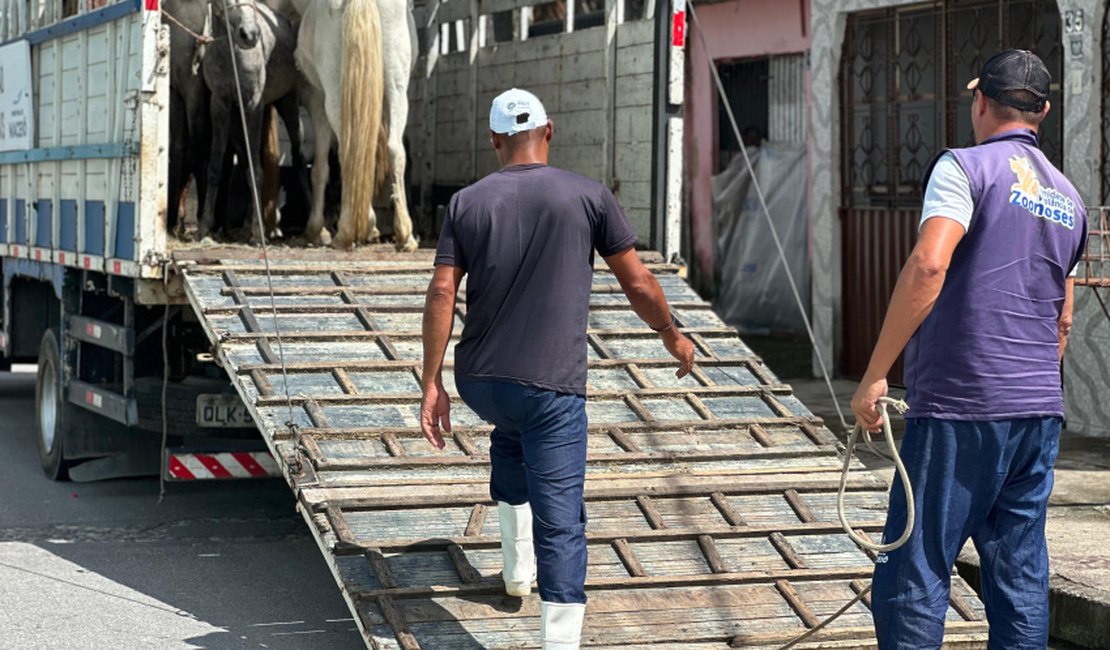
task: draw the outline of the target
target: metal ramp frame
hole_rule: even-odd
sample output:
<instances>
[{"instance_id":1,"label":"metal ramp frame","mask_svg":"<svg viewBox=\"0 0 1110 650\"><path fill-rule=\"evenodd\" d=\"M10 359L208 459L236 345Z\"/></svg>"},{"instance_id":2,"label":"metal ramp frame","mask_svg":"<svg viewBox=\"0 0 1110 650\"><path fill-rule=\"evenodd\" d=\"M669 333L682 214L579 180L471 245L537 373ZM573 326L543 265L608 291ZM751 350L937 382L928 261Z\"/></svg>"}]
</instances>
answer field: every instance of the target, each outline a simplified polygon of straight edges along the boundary
<instances>
[{"instance_id":1,"label":"metal ramp frame","mask_svg":"<svg viewBox=\"0 0 1110 650\"><path fill-rule=\"evenodd\" d=\"M176 258L189 298L227 373L259 424L370 648L440 650L538 647L538 595L518 600L502 593L497 517L487 492L489 428L455 396L451 413L455 429L444 452L433 449L419 433L420 321L432 260L427 252L368 261L318 252L270 262L282 345L277 342L264 264L256 259ZM586 488L589 556L585 647L682 649L777 646L818 623L866 586L874 560L842 534L834 510L840 460L834 438L669 266L652 265L682 327L698 347L699 367L681 382L658 337L636 318L611 273L595 272L589 327L589 450ZM985 648L987 626L980 601L961 579L954 575L946 648ZM874 538L881 530L887 494L881 482L855 462L849 518ZM874 648L867 597L803 648ZM288 371L289 402L282 385L281 351ZM456 338L466 310L457 306ZM449 346L445 375L453 368Z\"/></svg>"}]
</instances>

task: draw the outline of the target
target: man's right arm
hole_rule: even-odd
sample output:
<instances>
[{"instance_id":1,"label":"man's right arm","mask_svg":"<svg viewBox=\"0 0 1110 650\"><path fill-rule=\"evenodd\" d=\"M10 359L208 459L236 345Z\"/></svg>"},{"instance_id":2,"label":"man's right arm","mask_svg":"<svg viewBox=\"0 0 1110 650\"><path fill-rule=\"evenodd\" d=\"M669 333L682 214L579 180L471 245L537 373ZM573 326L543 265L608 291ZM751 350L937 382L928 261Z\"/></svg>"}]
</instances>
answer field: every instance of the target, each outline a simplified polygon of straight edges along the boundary
<instances>
[{"instance_id":1,"label":"man's right arm","mask_svg":"<svg viewBox=\"0 0 1110 650\"><path fill-rule=\"evenodd\" d=\"M676 327L668 304L660 286L654 276L643 264L632 246L618 253L604 258L607 264L617 278L637 315L654 330L660 333L667 351L681 364L676 376L680 378L688 374L694 365L694 345Z\"/></svg>"}]
</instances>

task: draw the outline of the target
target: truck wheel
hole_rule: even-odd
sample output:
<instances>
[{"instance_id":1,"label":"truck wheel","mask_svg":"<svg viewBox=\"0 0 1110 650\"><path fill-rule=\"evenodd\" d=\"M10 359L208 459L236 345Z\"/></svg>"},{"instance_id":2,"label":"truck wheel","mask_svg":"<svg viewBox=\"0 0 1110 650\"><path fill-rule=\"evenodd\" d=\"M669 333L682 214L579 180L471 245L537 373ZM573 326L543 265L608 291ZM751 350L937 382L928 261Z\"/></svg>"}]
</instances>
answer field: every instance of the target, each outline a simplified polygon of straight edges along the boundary
<instances>
[{"instance_id":1,"label":"truck wheel","mask_svg":"<svg viewBox=\"0 0 1110 650\"><path fill-rule=\"evenodd\" d=\"M65 398L62 379L63 369L59 347L59 339L54 330L48 329L44 334L39 350L35 397L39 455L42 468L48 478L58 481L67 480L69 466L65 459L64 450L65 442L72 420L72 407Z\"/></svg>"}]
</instances>

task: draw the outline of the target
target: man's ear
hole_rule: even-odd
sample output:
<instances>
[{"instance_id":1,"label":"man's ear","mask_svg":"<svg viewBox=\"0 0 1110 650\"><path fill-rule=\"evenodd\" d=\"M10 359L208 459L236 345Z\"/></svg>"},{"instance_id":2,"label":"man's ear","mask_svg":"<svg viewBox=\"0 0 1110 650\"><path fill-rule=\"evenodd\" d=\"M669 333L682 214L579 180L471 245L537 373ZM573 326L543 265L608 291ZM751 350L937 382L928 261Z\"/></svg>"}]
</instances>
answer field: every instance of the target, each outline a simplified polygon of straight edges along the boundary
<instances>
[{"instance_id":1,"label":"man's ear","mask_svg":"<svg viewBox=\"0 0 1110 650\"><path fill-rule=\"evenodd\" d=\"M553 139L554 127L553 122L549 119L547 122L545 130L545 141L549 142Z\"/></svg>"},{"instance_id":2,"label":"man's ear","mask_svg":"<svg viewBox=\"0 0 1110 650\"><path fill-rule=\"evenodd\" d=\"M489 133L490 137L490 141L494 149L498 150L502 147L502 143L500 135L496 133L491 130Z\"/></svg>"}]
</instances>

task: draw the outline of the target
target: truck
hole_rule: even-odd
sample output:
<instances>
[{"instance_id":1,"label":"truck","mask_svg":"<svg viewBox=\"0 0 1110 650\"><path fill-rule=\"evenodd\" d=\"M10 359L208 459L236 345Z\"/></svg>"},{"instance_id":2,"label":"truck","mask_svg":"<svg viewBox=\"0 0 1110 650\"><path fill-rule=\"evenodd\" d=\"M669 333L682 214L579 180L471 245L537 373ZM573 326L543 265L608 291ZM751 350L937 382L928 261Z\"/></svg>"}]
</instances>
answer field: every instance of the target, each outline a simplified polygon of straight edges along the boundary
<instances>
[{"instance_id":1,"label":"truck","mask_svg":"<svg viewBox=\"0 0 1110 650\"><path fill-rule=\"evenodd\" d=\"M48 479L93 480L157 472L174 481L279 476L289 487L368 647L437 650L538 647L538 600L509 598L501 591L498 530L487 491L489 427L455 399L454 428L443 451L432 450L419 432L420 316L433 259L429 250L400 254L380 245L347 252L305 248L190 245L167 236L168 38L158 0L58 3L4 0L0 25L0 270L3 278L0 362L37 363L35 402L40 462ZM530 0L447 1L415 5L421 52L410 89L409 145L414 202L425 239L431 241L450 192L493 168L492 154L483 149L484 108L497 89L528 86L544 97L558 128L552 162L606 182L624 202L677 319L698 348L698 368L680 381L654 334L632 314L614 276L599 266L594 277L589 325L588 611L584 646L684 648L767 647L789 642L865 588L873 558L840 533L835 504L842 457L836 439L688 285L676 254L681 252L682 6L623 0L543 4ZM947 626L950 647L983 647L987 636L983 608L966 583L955 580ZM864 535L880 534L886 486L853 460L848 515ZM818 632L801 647L854 648L874 645L866 597L833 626Z\"/></svg>"}]
</instances>

